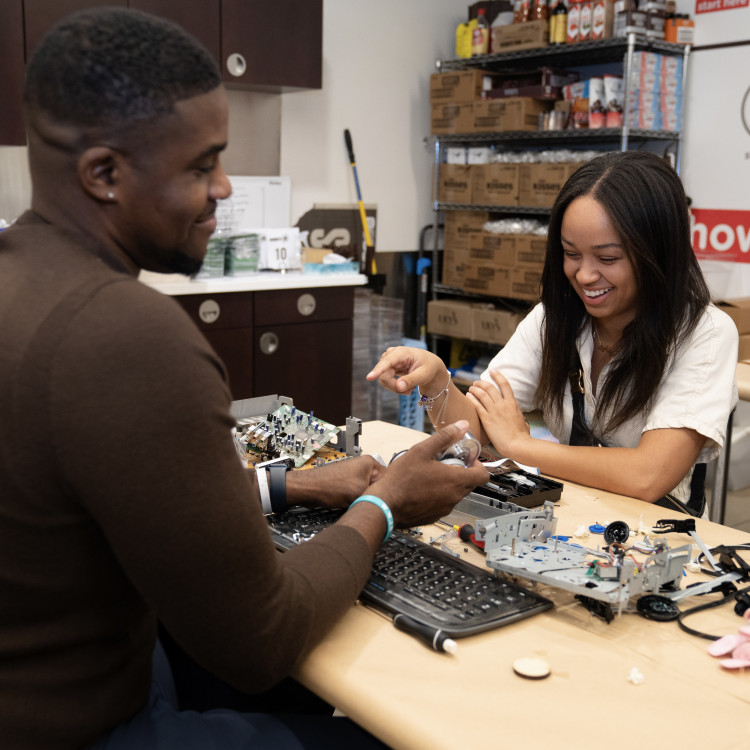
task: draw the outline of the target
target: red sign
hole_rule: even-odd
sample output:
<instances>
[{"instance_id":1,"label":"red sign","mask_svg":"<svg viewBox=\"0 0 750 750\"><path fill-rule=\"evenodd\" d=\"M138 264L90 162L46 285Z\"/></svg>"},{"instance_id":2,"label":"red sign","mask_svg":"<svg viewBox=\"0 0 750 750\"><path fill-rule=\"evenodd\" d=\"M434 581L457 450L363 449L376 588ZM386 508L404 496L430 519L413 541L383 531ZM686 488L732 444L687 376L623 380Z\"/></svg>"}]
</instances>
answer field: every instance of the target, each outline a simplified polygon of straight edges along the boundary
<instances>
[{"instance_id":1,"label":"red sign","mask_svg":"<svg viewBox=\"0 0 750 750\"><path fill-rule=\"evenodd\" d=\"M744 7L748 6L749 0L696 0L695 14L714 12Z\"/></svg>"},{"instance_id":2,"label":"red sign","mask_svg":"<svg viewBox=\"0 0 750 750\"><path fill-rule=\"evenodd\" d=\"M703 260L721 260L750 263L750 211L732 210L692 209L692 244L696 256Z\"/></svg>"}]
</instances>

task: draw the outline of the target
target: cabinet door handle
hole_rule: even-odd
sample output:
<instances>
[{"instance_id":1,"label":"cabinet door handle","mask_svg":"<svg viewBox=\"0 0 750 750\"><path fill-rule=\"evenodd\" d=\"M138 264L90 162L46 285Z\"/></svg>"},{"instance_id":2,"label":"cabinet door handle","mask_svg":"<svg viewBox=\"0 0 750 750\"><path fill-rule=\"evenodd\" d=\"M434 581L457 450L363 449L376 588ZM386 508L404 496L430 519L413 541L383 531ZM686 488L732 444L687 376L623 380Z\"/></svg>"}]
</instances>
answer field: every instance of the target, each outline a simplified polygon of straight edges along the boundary
<instances>
[{"instance_id":1,"label":"cabinet door handle","mask_svg":"<svg viewBox=\"0 0 750 750\"><path fill-rule=\"evenodd\" d=\"M270 355L276 352L279 346L279 338L274 332L265 332L260 336L259 343L260 349L263 354Z\"/></svg>"},{"instance_id":2,"label":"cabinet door handle","mask_svg":"<svg viewBox=\"0 0 750 750\"><path fill-rule=\"evenodd\" d=\"M297 300L297 309L300 315L305 316L312 315L316 309L317 303L315 296L309 293L302 293Z\"/></svg>"},{"instance_id":3,"label":"cabinet door handle","mask_svg":"<svg viewBox=\"0 0 750 750\"><path fill-rule=\"evenodd\" d=\"M239 77L246 73L247 65L245 58L240 53L234 53L227 56L226 65L228 71L232 76Z\"/></svg>"}]
</instances>

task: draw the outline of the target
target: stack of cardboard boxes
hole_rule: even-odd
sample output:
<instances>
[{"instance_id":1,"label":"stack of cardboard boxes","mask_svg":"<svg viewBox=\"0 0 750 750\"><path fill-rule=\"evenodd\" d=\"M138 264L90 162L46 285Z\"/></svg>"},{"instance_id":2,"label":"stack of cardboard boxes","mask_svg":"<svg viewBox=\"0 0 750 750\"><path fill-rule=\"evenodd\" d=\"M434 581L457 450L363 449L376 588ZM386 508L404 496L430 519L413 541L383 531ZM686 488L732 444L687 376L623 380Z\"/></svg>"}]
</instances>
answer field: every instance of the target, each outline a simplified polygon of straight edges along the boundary
<instances>
[{"instance_id":1,"label":"stack of cardboard boxes","mask_svg":"<svg viewBox=\"0 0 750 750\"><path fill-rule=\"evenodd\" d=\"M436 135L460 133L464 134L487 133L509 131L537 131L539 124L539 115L549 111L551 107L551 102L537 100L530 97L507 97L500 99L483 99L482 94L492 88L492 74L479 70L461 71L433 74L430 80L431 132Z\"/></svg>"},{"instance_id":2,"label":"stack of cardboard boxes","mask_svg":"<svg viewBox=\"0 0 750 750\"><path fill-rule=\"evenodd\" d=\"M561 187L572 173L581 165L577 162L547 163L517 163L495 162L484 164L454 164L448 163L439 165L438 202L445 203L483 205L505 207L551 207Z\"/></svg>"},{"instance_id":3,"label":"stack of cardboard boxes","mask_svg":"<svg viewBox=\"0 0 750 750\"><path fill-rule=\"evenodd\" d=\"M450 210L445 213L442 284L474 293L531 301L538 300L547 237L534 234L499 234L486 231L484 226L491 218L490 211L472 210ZM580 165L573 163L505 164L495 163L482 165L441 165L439 201L444 202L479 205L551 207L566 178Z\"/></svg>"},{"instance_id":4,"label":"stack of cardboard boxes","mask_svg":"<svg viewBox=\"0 0 750 750\"><path fill-rule=\"evenodd\" d=\"M499 345L505 345L526 313L525 310L498 309L489 304L452 300L436 300L428 303L427 329L429 333Z\"/></svg>"},{"instance_id":5,"label":"stack of cardboard boxes","mask_svg":"<svg viewBox=\"0 0 750 750\"><path fill-rule=\"evenodd\" d=\"M539 288L546 246L546 237L538 235L518 234L499 234L485 231L484 226L489 217L487 212L477 211L451 211L446 214L444 234L444 248L442 283L448 286L475 293L521 300L536 301L539 297Z\"/></svg>"}]
</instances>

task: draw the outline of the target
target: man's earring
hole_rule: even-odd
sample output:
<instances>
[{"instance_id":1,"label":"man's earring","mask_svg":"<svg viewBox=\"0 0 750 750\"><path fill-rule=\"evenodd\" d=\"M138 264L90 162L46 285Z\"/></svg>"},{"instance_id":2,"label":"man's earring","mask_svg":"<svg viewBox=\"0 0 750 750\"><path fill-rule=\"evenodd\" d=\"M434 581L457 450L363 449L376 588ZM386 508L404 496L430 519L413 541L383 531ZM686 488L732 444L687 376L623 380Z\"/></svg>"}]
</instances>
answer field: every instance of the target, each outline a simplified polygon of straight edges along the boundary
<instances>
[{"instance_id":1,"label":"man's earring","mask_svg":"<svg viewBox=\"0 0 750 750\"><path fill-rule=\"evenodd\" d=\"M115 199L115 195L113 191L109 191L107 194L107 198L111 200Z\"/></svg>"}]
</instances>

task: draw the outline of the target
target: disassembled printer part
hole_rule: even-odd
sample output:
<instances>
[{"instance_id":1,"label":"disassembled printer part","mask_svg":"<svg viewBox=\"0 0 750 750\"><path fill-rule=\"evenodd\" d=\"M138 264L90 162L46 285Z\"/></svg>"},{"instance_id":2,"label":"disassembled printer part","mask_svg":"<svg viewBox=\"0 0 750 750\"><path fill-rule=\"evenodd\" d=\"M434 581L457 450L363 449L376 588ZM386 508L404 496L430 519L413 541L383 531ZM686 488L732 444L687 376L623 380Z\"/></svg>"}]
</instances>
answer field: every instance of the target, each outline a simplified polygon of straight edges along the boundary
<instances>
[{"instance_id":1,"label":"disassembled printer part","mask_svg":"<svg viewBox=\"0 0 750 750\"><path fill-rule=\"evenodd\" d=\"M359 437L361 433L361 419L348 416L344 430L314 416L312 411L308 413L295 408L290 397L270 396L233 402L232 413L238 423L233 432L235 446L242 461L248 467L278 459L290 459L296 468L316 465L360 454Z\"/></svg>"},{"instance_id":2,"label":"disassembled printer part","mask_svg":"<svg viewBox=\"0 0 750 750\"><path fill-rule=\"evenodd\" d=\"M557 522L552 502L547 501L541 510L525 510L515 506L502 509L502 515L478 520L476 526L476 540L484 544L486 564L496 570L573 592L593 612L610 621L615 610L619 616L631 597L650 592L662 594L675 601L683 596L701 593L700 586L679 591L683 568L691 559L691 543L671 549L665 539L656 539L650 547L639 546L638 553L646 556L639 560L634 557L634 550L615 540L603 549L590 549L554 537ZM685 522L660 521L654 533L685 530L705 550L695 532L694 519L691 527L683 527ZM709 583L714 588L719 581L715 580Z\"/></svg>"},{"instance_id":3,"label":"disassembled printer part","mask_svg":"<svg viewBox=\"0 0 750 750\"><path fill-rule=\"evenodd\" d=\"M465 523L473 523L478 519L493 519L501 514L524 511L528 508L539 508L547 502L554 503L560 499L563 487L562 483L517 468L512 471L492 474L489 482L476 488L459 502L448 515L440 520L450 525Z\"/></svg>"}]
</instances>

